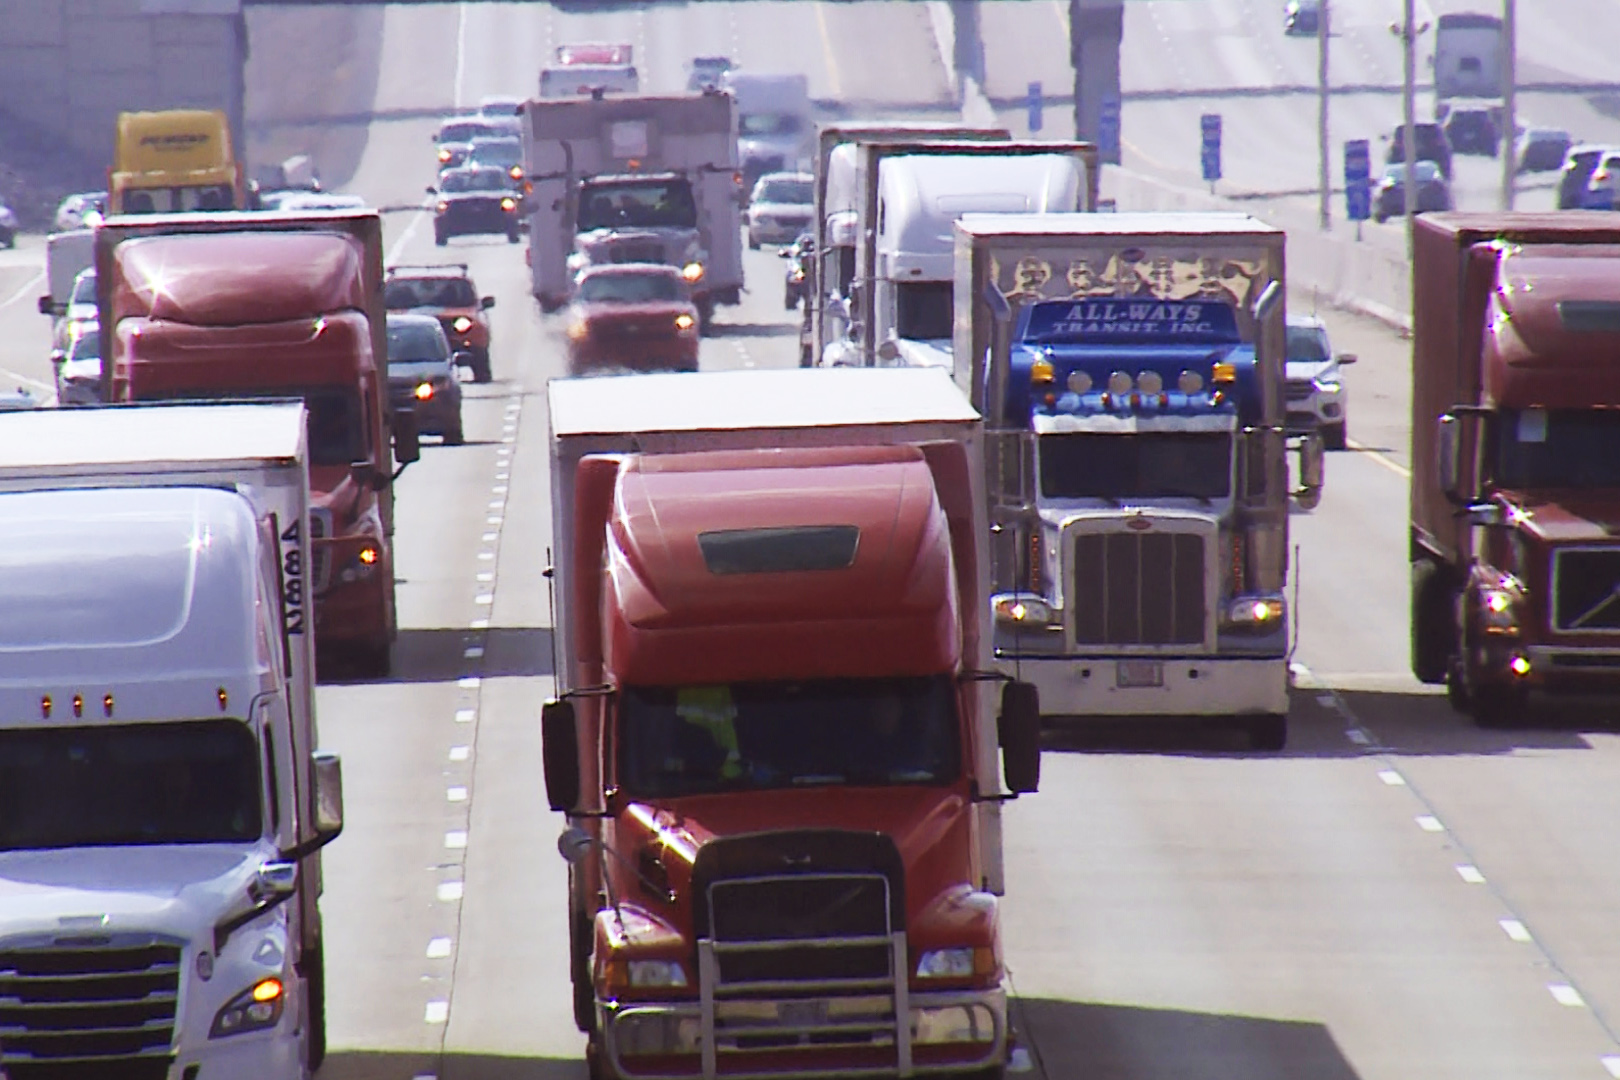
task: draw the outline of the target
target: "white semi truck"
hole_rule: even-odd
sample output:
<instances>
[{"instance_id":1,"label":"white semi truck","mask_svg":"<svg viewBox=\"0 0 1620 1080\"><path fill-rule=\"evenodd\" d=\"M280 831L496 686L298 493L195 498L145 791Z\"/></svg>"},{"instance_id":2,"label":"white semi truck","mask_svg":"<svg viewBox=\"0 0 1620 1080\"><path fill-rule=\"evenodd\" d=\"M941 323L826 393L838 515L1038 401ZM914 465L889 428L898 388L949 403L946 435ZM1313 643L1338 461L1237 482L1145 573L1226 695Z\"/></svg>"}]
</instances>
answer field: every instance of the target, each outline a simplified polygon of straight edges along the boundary
<instances>
[{"instance_id":1,"label":"white semi truck","mask_svg":"<svg viewBox=\"0 0 1620 1080\"><path fill-rule=\"evenodd\" d=\"M952 222L967 213L1040 213L1095 210L1099 173L1096 147L1088 143L1019 143L961 146L870 143L856 147L856 176L861 198L852 316L864 333L850 343L857 363L952 367L954 251Z\"/></svg>"},{"instance_id":2,"label":"white semi truck","mask_svg":"<svg viewBox=\"0 0 1620 1080\"><path fill-rule=\"evenodd\" d=\"M591 97L575 100L530 102L523 108L532 289L543 310L553 311L569 301L575 275L590 264L648 262L680 266L707 327L715 305L738 305L743 285L742 244L735 102L728 94L713 92L660 97Z\"/></svg>"},{"instance_id":3,"label":"white semi truck","mask_svg":"<svg viewBox=\"0 0 1620 1080\"><path fill-rule=\"evenodd\" d=\"M720 77L719 86L737 101L739 141L739 157L745 193L751 191L755 180L768 172L807 171L814 144L814 120L807 75L799 74L774 74L729 70Z\"/></svg>"},{"instance_id":4,"label":"white semi truck","mask_svg":"<svg viewBox=\"0 0 1620 1080\"><path fill-rule=\"evenodd\" d=\"M320 1064L325 1044L320 851L343 827L339 760L316 749L305 408L295 403L123 407L17 413L0 419L0 829L0 1075L145 1078L256 1077L303 1080Z\"/></svg>"}]
</instances>

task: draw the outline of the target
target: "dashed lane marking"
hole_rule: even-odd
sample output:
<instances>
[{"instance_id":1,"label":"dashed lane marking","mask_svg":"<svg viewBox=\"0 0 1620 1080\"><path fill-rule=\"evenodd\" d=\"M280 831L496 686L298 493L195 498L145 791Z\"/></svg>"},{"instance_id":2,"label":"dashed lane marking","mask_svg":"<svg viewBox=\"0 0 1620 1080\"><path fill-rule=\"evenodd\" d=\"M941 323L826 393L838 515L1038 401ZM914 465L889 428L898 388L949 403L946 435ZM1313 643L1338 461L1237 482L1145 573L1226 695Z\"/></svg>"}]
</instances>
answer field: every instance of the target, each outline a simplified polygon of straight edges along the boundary
<instances>
[{"instance_id":1,"label":"dashed lane marking","mask_svg":"<svg viewBox=\"0 0 1620 1080\"><path fill-rule=\"evenodd\" d=\"M475 630L484 630L489 628L491 621L487 618L480 618L470 621L469 628Z\"/></svg>"},{"instance_id":2,"label":"dashed lane marking","mask_svg":"<svg viewBox=\"0 0 1620 1080\"><path fill-rule=\"evenodd\" d=\"M1444 825L1435 817L1431 815L1419 815L1415 820L1420 829L1427 832L1444 832Z\"/></svg>"},{"instance_id":3,"label":"dashed lane marking","mask_svg":"<svg viewBox=\"0 0 1620 1080\"><path fill-rule=\"evenodd\" d=\"M476 710L468 708L457 710L454 720L458 723L471 723L476 717Z\"/></svg>"},{"instance_id":4,"label":"dashed lane marking","mask_svg":"<svg viewBox=\"0 0 1620 1080\"><path fill-rule=\"evenodd\" d=\"M1548 990L1557 1002L1568 1007L1584 1007L1586 1003L1578 991L1571 985L1560 983L1548 984Z\"/></svg>"},{"instance_id":5,"label":"dashed lane marking","mask_svg":"<svg viewBox=\"0 0 1620 1080\"><path fill-rule=\"evenodd\" d=\"M453 803L464 802L468 800L468 789L463 786L452 786L447 789L446 796L446 800Z\"/></svg>"},{"instance_id":6,"label":"dashed lane marking","mask_svg":"<svg viewBox=\"0 0 1620 1080\"><path fill-rule=\"evenodd\" d=\"M1505 934L1513 941L1521 943L1530 943L1534 939L1522 922L1516 919L1505 918L1498 921Z\"/></svg>"},{"instance_id":7,"label":"dashed lane marking","mask_svg":"<svg viewBox=\"0 0 1620 1080\"><path fill-rule=\"evenodd\" d=\"M1384 784L1391 786L1404 786L1406 782L1404 778L1399 772L1392 770L1382 770L1377 774Z\"/></svg>"},{"instance_id":8,"label":"dashed lane marking","mask_svg":"<svg viewBox=\"0 0 1620 1080\"><path fill-rule=\"evenodd\" d=\"M470 747L463 745L459 745L450 747L448 758L451 762L464 762L468 760L470 755Z\"/></svg>"},{"instance_id":9,"label":"dashed lane marking","mask_svg":"<svg viewBox=\"0 0 1620 1080\"><path fill-rule=\"evenodd\" d=\"M430 959L440 959L449 957L452 952L452 939L445 937L437 937L429 940L425 953L426 957Z\"/></svg>"},{"instance_id":10,"label":"dashed lane marking","mask_svg":"<svg viewBox=\"0 0 1620 1080\"><path fill-rule=\"evenodd\" d=\"M465 849L468 841L468 833L462 829L446 832L444 839L444 846L448 849L454 850Z\"/></svg>"},{"instance_id":11,"label":"dashed lane marking","mask_svg":"<svg viewBox=\"0 0 1620 1080\"><path fill-rule=\"evenodd\" d=\"M476 676L466 676L458 680L458 687L462 689L478 689L481 684L480 678Z\"/></svg>"},{"instance_id":12,"label":"dashed lane marking","mask_svg":"<svg viewBox=\"0 0 1620 1080\"><path fill-rule=\"evenodd\" d=\"M439 901L444 902L453 902L460 901L464 895L464 884L460 881L446 881L439 884L436 894Z\"/></svg>"},{"instance_id":13,"label":"dashed lane marking","mask_svg":"<svg viewBox=\"0 0 1620 1080\"><path fill-rule=\"evenodd\" d=\"M1455 867L1456 871L1461 879L1466 883L1473 884L1484 884L1486 880L1482 872L1472 865L1464 864Z\"/></svg>"},{"instance_id":14,"label":"dashed lane marking","mask_svg":"<svg viewBox=\"0 0 1620 1080\"><path fill-rule=\"evenodd\" d=\"M424 1015L425 1023L432 1025L444 1024L447 1020L449 1009L449 1002L445 1000L435 1000L427 1003Z\"/></svg>"}]
</instances>

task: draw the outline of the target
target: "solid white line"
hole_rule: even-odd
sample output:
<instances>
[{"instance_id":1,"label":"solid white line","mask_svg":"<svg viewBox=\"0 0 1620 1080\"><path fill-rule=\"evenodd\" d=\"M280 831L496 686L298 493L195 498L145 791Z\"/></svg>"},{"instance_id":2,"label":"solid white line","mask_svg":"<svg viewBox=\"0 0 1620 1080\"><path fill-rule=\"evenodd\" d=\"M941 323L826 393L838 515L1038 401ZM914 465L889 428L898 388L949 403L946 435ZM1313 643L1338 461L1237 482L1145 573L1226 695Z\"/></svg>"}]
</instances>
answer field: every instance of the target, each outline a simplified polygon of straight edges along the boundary
<instances>
[{"instance_id":1,"label":"solid white line","mask_svg":"<svg viewBox=\"0 0 1620 1080\"><path fill-rule=\"evenodd\" d=\"M469 676L458 679L458 687L465 689L476 689L480 686L481 680L476 676Z\"/></svg>"},{"instance_id":2,"label":"solid white line","mask_svg":"<svg viewBox=\"0 0 1620 1080\"><path fill-rule=\"evenodd\" d=\"M1405 479L1411 479L1411 470L1404 466L1394 461L1382 453L1354 440L1347 440L1346 445L1351 450L1364 455L1383 467Z\"/></svg>"},{"instance_id":3,"label":"solid white line","mask_svg":"<svg viewBox=\"0 0 1620 1080\"><path fill-rule=\"evenodd\" d=\"M31 293L38 285L46 280L46 271L42 268L39 273L19 287L11 296L0 302L0 309L8 308L26 295Z\"/></svg>"},{"instance_id":4,"label":"solid white line","mask_svg":"<svg viewBox=\"0 0 1620 1080\"><path fill-rule=\"evenodd\" d=\"M13 381L30 385L43 390L50 391L50 397L54 399L56 387L53 383L41 381L0 367L0 376L4 376L6 381Z\"/></svg>"},{"instance_id":5,"label":"solid white line","mask_svg":"<svg viewBox=\"0 0 1620 1080\"><path fill-rule=\"evenodd\" d=\"M1585 1003L1578 991L1574 988L1566 984L1549 984L1548 989L1557 1002L1568 1007L1584 1007Z\"/></svg>"},{"instance_id":6,"label":"solid white line","mask_svg":"<svg viewBox=\"0 0 1620 1080\"><path fill-rule=\"evenodd\" d=\"M447 789L446 797L448 802L463 802L467 801L468 795L468 788L460 786L452 786Z\"/></svg>"},{"instance_id":7,"label":"solid white line","mask_svg":"<svg viewBox=\"0 0 1620 1080\"><path fill-rule=\"evenodd\" d=\"M476 711L473 709L459 709L454 716L457 723L471 723L476 717Z\"/></svg>"},{"instance_id":8,"label":"solid white line","mask_svg":"<svg viewBox=\"0 0 1620 1080\"><path fill-rule=\"evenodd\" d=\"M458 112L463 105L466 62L466 35L468 7L465 3L457 4L457 30L456 53L453 93L453 102Z\"/></svg>"},{"instance_id":9,"label":"solid white line","mask_svg":"<svg viewBox=\"0 0 1620 1080\"><path fill-rule=\"evenodd\" d=\"M424 1018L426 1023L434 1025L446 1023L450 1006L447 1000L429 1001L425 1009Z\"/></svg>"},{"instance_id":10,"label":"solid white line","mask_svg":"<svg viewBox=\"0 0 1620 1080\"><path fill-rule=\"evenodd\" d=\"M470 753L470 747L464 746L454 746L450 748L448 756L449 760L453 762L462 762L468 760Z\"/></svg>"},{"instance_id":11,"label":"solid white line","mask_svg":"<svg viewBox=\"0 0 1620 1080\"><path fill-rule=\"evenodd\" d=\"M1472 884L1484 884L1486 879L1482 873L1475 866L1465 864L1454 867L1464 882Z\"/></svg>"},{"instance_id":12,"label":"solid white line","mask_svg":"<svg viewBox=\"0 0 1620 1080\"><path fill-rule=\"evenodd\" d=\"M442 902L452 902L462 900L464 893L464 884L460 881L448 881L440 883L437 889L437 899Z\"/></svg>"},{"instance_id":13,"label":"solid white line","mask_svg":"<svg viewBox=\"0 0 1620 1080\"><path fill-rule=\"evenodd\" d=\"M434 959L446 958L451 955L452 947L452 940L447 937L432 938L427 945L425 954L427 958Z\"/></svg>"},{"instance_id":14,"label":"solid white line","mask_svg":"<svg viewBox=\"0 0 1620 1080\"><path fill-rule=\"evenodd\" d=\"M462 849L466 848L468 841L468 835L466 831L457 830L445 833L444 846L448 849Z\"/></svg>"},{"instance_id":15,"label":"solid white line","mask_svg":"<svg viewBox=\"0 0 1620 1080\"><path fill-rule=\"evenodd\" d=\"M1379 778L1387 785L1392 786L1404 786L1406 782L1402 776L1397 772L1393 770L1383 770L1378 773Z\"/></svg>"},{"instance_id":16,"label":"solid white line","mask_svg":"<svg viewBox=\"0 0 1620 1080\"><path fill-rule=\"evenodd\" d=\"M1500 919L1499 924L1508 937L1513 941L1523 943L1528 943L1532 941L1532 936L1521 921L1513 919Z\"/></svg>"},{"instance_id":17,"label":"solid white line","mask_svg":"<svg viewBox=\"0 0 1620 1080\"><path fill-rule=\"evenodd\" d=\"M1416 822L1421 829L1428 832L1444 832L1444 826L1435 816L1423 815L1416 818Z\"/></svg>"}]
</instances>

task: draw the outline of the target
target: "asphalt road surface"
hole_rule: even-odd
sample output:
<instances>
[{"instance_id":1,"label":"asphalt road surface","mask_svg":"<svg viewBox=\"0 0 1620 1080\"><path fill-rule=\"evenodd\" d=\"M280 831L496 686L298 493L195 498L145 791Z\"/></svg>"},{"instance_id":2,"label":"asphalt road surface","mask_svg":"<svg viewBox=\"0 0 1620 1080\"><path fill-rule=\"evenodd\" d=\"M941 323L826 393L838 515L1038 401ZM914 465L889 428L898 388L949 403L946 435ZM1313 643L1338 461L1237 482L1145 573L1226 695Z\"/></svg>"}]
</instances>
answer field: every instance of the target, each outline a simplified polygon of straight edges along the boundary
<instances>
[{"instance_id":1,"label":"asphalt road surface","mask_svg":"<svg viewBox=\"0 0 1620 1080\"><path fill-rule=\"evenodd\" d=\"M1349 374L1352 451L1331 455L1321 507L1291 518L1299 636L1289 751L1251 755L1235 733L1193 727L1081 728L1053 732L1039 794L1008 807L1004 932L1029 1075L1058 1080L1512 1080L1620 1077L1620 831L1620 742L1608 717L1553 715L1526 731L1479 732L1406 672L1407 343L1378 324L1324 311L1338 348L1361 356ZM322 740L345 757L349 825L325 862L331 1056L323 1080L583 1080L582 1042L569 1017L561 821L544 806L537 712L551 689L546 381L562 372L560 327L531 301L521 249L494 237L433 248L428 216L408 210L387 215L390 262L465 261L494 308L494 383L467 387L465 447L428 446L400 482L398 538L402 634L393 679L321 686ZM533 6L477 4L389 8L376 106L382 115L469 105L485 94L527 92L554 45L575 40L631 40L652 89L680 87L689 56L727 52L753 70L807 71L816 95L864 101L867 114L926 109L945 96L946 78L922 4L709 3L580 17ZM1313 78L1310 43L1281 36L1279 4L1254 0L1129 4L1127 87L1205 90ZM1308 97L1224 101L1233 182L1293 189L1314 179L1314 111ZM749 294L703 345L704 368L792 366L797 348L793 319L780 305L781 262L768 251L746 253ZM1527 62L1600 77L1620 12L1597 0L1520 0ZM48 383L48 328L33 308L41 248L30 239L0 258L0 382ZM381 206L414 204L433 175L429 118L373 122L351 188ZM986 22L994 94L1067 63L1059 9L1036 2L998 7ZM1191 95L1127 104L1128 162L1195 163L1196 116L1209 102ZM1386 24L1397 0L1369 0L1339 22L1346 79L1386 83L1399 72ZM1336 107L1335 136L1374 135L1394 122L1394 98L1370 94ZM1010 67L1007 32L1032 42L1025 71ZM1581 31L1556 34L1549 19L1579 9Z\"/></svg>"}]
</instances>

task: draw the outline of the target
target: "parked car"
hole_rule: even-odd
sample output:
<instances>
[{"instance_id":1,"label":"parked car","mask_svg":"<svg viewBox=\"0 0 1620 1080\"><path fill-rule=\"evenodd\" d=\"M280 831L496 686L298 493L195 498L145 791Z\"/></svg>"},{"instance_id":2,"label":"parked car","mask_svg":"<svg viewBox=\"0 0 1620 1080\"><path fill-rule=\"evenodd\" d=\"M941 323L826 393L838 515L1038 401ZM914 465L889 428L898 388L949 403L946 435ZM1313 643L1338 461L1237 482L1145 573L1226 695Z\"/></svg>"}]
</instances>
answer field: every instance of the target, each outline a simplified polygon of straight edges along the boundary
<instances>
[{"instance_id":1,"label":"parked car","mask_svg":"<svg viewBox=\"0 0 1620 1080\"><path fill-rule=\"evenodd\" d=\"M387 317L388 380L391 406L396 411L413 411L419 433L440 435L445 445L462 445L465 441L461 407L463 398L457 368L470 365L471 357L469 353L452 353L449 342L438 319L428 314L390 312Z\"/></svg>"},{"instance_id":2,"label":"parked car","mask_svg":"<svg viewBox=\"0 0 1620 1080\"><path fill-rule=\"evenodd\" d=\"M1561 129L1539 128L1529 128L1520 135L1515 150L1517 172L1522 173L1555 171L1561 168L1572 141L1568 132Z\"/></svg>"},{"instance_id":3,"label":"parked car","mask_svg":"<svg viewBox=\"0 0 1620 1080\"><path fill-rule=\"evenodd\" d=\"M1600 159L1612 148L1599 144L1578 144L1567 149L1558 186L1558 209L1583 209L1585 195L1591 175L1597 169Z\"/></svg>"},{"instance_id":4,"label":"parked car","mask_svg":"<svg viewBox=\"0 0 1620 1080\"><path fill-rule=\"evenodd\" d=\"M1420 122L1415 125L1414 159L1420 161L1430 161L1435 163L1443 177L1449 182L1452 176L1452 160L1453 150L1442 126L1436 122ZM1397 126L1388 140L1386 164L1403 164L1405 159L1405 124Z\"/></svg>"},{"instance_id":5,"label":"parked car","mask_svg":"<svg viewBox=\"0 0 1620 1080\"><path fill-rule=\"evenodd\" d=\"M101 400L101 363L97 322L79 323L63 344L51 353L58 405L63 406L81 406L99 404Z\"/></svg>"},{"instance_id":6,"label":"parked car","mask_svg":"<svg viewBox=\"0 0 1620 1080\"><path fill-rule=\"evenodd\" d=\"M763 243L791 243L809 226L813 212L814 179L810 174L791 172L776 172L763 175L755 184L750 195L746 215L749 248L758 250Z\"/></svg>"},{"instance_id":7,"label":"parked car","mask_svg":"<svg viewBox=\"0 0 1620 1080\"><path fill-rule=\"evenodd\" d=\"M509 179L509 184L514 190L522 187L524 175L524 151L520 139L505 136L492 138L478 138L471 143L464 164L467 168L498 168L504 170Z\"/></svg>"},{"instance_id":8,"label":"parked car","mask_svg":"<svg viewBox=\"0 0 1620 1080\"><path fill-rule=\"evenodd\" d=\"M1412 182L1415 192L1413 213L1449 210L1453 208L1450 186L1433 161L1419 160L1414 164ZM1375 221L1382 222L1405 213L1405 164L1393 164L1388 166L1373 196L1373 216Z\"/></svg>"},{"instance_id":9,"label":"parked car","mask_svg":"<svg viewBox=\"0 0 1620 1080\"><path fill-rule=\"evenodd\" d=\"M780 249L780 255L789 262L785 270L784 291L784 306L786 310L795 310L807 297L807 283L812 280L814 240L812 234L806 232L800 234L790 246Z\"/></svg>"},{"instance_id":10,"label":"parked car","mask_svg":"<svg viewBox=\"0 0 1620 1080\"><path fill-rule=\"evenodd\" d=\"M1347 444L1347 422L1348 392L1343 383L1341 367L1355 363L1358 358L1352 354L1334 354L1325 324L1316 316L1291 316L1286 321L1286 430L1288 435L1302 435L1319 430L1327 449L1344 449Z\"/></svg>"},{"instance_id":11,"label":"parked car","mask_svg":"<svg viewBox=\"0 0 1620 1080\"><path fill-rule=\"evenodd\" d=\"M390 312L409 311L431 315L439 321L454 351L468 353L466 366L470 366L475 383L488 383L493 378L490 354L491 334L486 312L496 304L493 296L480 296L465 264L408 266L398 265L388 269L384 289L385 306Z\"/></svg>"},{"instance_id":12,"label":"parked car","mask_svg":"<svg viewBox=\"0 0 1620 1080\"><path fill-rule=\"evenodd\" d=\"M1321 17L1321 0L1289 0L1284 9L1284 32L1291 36L1316 35L1320 33Z\"/></svg>"},{"instance_id":13,"label":"parked car","mask_svg":"<svg viewBox=\"0 0 1620 1080\"><path fill-rule=\"evenodd\" d=\"M1498 124L1491 110L1486 108L1454 108L1448 114L1444 123L1446 137L1454 153L1494 157L1498 156L1501 142L1501 136Z\"/></svg>"},{"instance_id":14,"label":"parked car","mask_svg":"<svg viewBox=\"0 0 1620 1080\"><path fill-rule=\"evenodd\" d=\"M498 137L506 132L488 119L476 116L463 116L445 119L433 137L437 150L437 161L440 171L458 167L462 165L473 141L478 138Z\"/></svg>"},{"instance_id":15,"label":"parked car","mask_svg":"<svg viewBox=\"0 0 1620 1080\"><path fill-rule=\"evenodd\" d=\"M60 232L71 231L93 223L101 215L105 213L107 198L107 192L98 191L71 194L65 197L58 206L54 220L54 229ZM86 215L91 215L91 221L86 220Z\"/></svg>"},{"instance_id":16,"label":"parked car","mask_svg":"<svg viewBox=\"0 0 1620 1080\"><path fill-rule=\"evenodd\" d=\"M436 245L443 247L454 236L504 234L510 243L517 244L521 240L522 220L518 212L520 195L511 188L511 179L505 169L472 167L451 169L442 173L439 187L427 187L427 193L438 196L435 208L434 232Z\"/></svg>"},{"instance_id":17,"label":"parked car","mask_svg":"<svg viewBox=\"0 0 1620 1080\"><path fill-rule=\"evenodd\" d=\"M1620 149L1611 149L1603 153L1588 180L1581 204L1582 208L1596 210L1611 210L1616 208L1616 192L1620 182Z\"/></svg>"},{"instance_id":18,"label":"parked car","mask_svg":"<svg viewBox=\"0 0 1620 1080\"><path fill-rule=\"evenodd\" d=\"M697 371L699 362L699 313L691 298L689 286L676 267L659 264L624 263L588 267L577 277L573 299L567 314L568 368L571 375L611 372L667 370Z\"/></svg>"}]
</instances>

